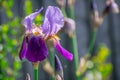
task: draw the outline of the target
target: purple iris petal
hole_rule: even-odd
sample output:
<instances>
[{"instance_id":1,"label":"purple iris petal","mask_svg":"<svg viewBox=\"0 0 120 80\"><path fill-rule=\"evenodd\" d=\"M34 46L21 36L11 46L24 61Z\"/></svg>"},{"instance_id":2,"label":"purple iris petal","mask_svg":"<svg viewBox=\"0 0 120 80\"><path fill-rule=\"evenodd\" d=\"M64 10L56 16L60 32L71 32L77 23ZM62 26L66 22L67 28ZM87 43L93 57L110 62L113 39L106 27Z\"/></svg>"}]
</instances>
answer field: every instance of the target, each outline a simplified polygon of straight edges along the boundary
<instances>
[{"instance_id":1,"label":"purple iris petal","mask_svg":"<svg viewBox=\"0 0 120 80\"><path fill-rule=\"evenodd\" d=\"M32 28L32 20L44 9L42 8L36 12L33 13L25 17L25 18L22 23L25 27L27 30L31 30Z\"/></svg>"},{"instance_id":2,"label":"purple iris petal","mask_svg":"<svg viewBox=\"0 0 120 80\"><path fill-rule=\"evenodd\" d=\"M27 47L26 37L24 37L22 44L21 51L20 49L20 54L19 54L21 61L24 57L25 58Z\"/></svg>"},{"instance_id":3,"label":"purple iris petal","mask_svg":"<svg viewBox=\"0 0 120 80\"><path fill-rule=\"evenodd\" d=\"M47 56L48 55L48 51L44 41L40 36L36 36L32 35L33 36L30 36L28 44L28 48L26 53L26 57L29 61L34 62L40 61L44 60Z\"/></svg>"},{"instance_id":4,"label":"purple iris petal","mask_svg":"<svg viewBox=\"0 0 120 80\"><path fill-rule=\"evenodd\" d=\"M64 19L63 15L61 11L58 7L50 6L48 6L47 10L46 10L44 22L43 21L42 27L43 33L46 35L51 35L55 34L63 27L64 23Z\"/></svg>"},{"instance_id":5,"label":"purple iris petal","mask_svg":"<svg viewBox=\"0 0 120 80\"><path fill-rule=\"evenodd\" d=\"M60 53L62 54L62 57L63 55L66 59L71 60L73 59L73 57L72 53L69 52L61 46L59 42L58 41L55 45L56 50Z\"/></svg>"}]
</instances>

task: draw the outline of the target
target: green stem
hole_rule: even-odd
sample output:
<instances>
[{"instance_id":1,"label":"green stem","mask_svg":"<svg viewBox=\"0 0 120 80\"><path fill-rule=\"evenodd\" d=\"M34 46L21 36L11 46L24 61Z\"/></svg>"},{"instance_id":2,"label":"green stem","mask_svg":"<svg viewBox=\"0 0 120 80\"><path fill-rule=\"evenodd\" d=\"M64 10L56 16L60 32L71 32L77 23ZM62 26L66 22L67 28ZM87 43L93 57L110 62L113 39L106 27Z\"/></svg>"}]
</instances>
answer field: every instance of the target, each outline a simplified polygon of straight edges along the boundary
<instances>
[{"instance_id":1,"label":"green stem","mask_svg":"<svg viewBox=\"0 0 120 80\"><path fill-rule=\"evenodd\" d=\"M72 45L72 49L74 50L72 50L74 55L74 59L75 71L78 69L79 59L78 53L77 40L75 31L74 30L73 37L71 39ZM69 9L69 17L72 19L74 19L74 7L72 5ZM79 80L79 78L76 74L76 80Z\"/></svg>"},{"instance_id":2,"label":"green stem","mask_svg":"<svg viewBox=\"0 0 120 80\"><path fill-rule=\"evenodd\" d=\"M54 59L54 49L49 47L50 60L51 65L54 72L54 64L55 66ZM52 80L55 80L54 74L52 77Z\"/></svg>"},{"instance_id":3,"label":"green stem","mask_svg":"<svg viewBox=\"0 0 120 80\"><path fill-rule=\"evenodd\" d=\"M71 39L72 44L72 48L73 50L72 49L74 56L74 60L75 68L77 71L79 61L78 60L78 54L77 41L75 32L74 30L73 37ZM69 9L69 15L70 13L69 17L72 19L74 19L74 9L75 8L71 7Z\"/></svg>"},{"instance_id":4,"label":"green stem","mask_svg":"<svg viewBox=\"0 0 120 80\"><path fill-rule=\"evenodd\" d=\"M92 33L92 34L89 47L88 50L88 54L92 54L91 53L94 47L94 45L96 38L96 34L97 30L93 28Z\"/></svg>"},{"instance_id":5,"label":"green stem","mask_svg":"<svg viewBox=\"0 0 120 80\"><path fill-rule=\"evenodd\" d=\"M75 72L75 74L78 68L79 60L78 52L77 41L75 32L74 31L73 36L71 39L72 45L72 50L73 48L72 52L73 50L74 60ZM76 80L79 80L79 78L76 74Z\"/></svg>"},{"instance_id":6,"label":"green stem","mask_svg":"<svg viewBox=\"0 0 120 80\"><path fill-rule=\"evenodd\" d=\"M38 80L38 73L39 61L38 62L34 62L32 63L34 68L34 80Z\"/></svg>"},{"instance_id":7,"label":"green stem","mask_svg":"<svg viewBox=\"0 0 120 80\"><path fill-rule=\"evenodd\" d=\"M61 9L64 16L65 17L67 17L66 12L64 7L61 8Z\"/></svg>"},{"instance_id":8,"label":"green stem","mask_svg":"<svg viewBox=\"0 0 120 80\"><path fill-rule=\"evenodd\" d=\"M78 57L78 53L77 42L75 31L73 32L73 36L70 41L71 41L72 45L72 52L74 56L74 59L75 71L77 70L79 61ZM75 8L71 7L69 9L69 17L72 19L74 19L74 9ZM65 8L62 8L62 11L65 17L67 17L65 10ZM77 76L76 75L76 79L79 80Z\"/></svg>"},{"instance_id":9,"label":"green stem","mask_svg":"<svg viewBox=\"0 0 120 80\"><path fill-rule=\"evenodd\" d=\"M38 80L38 69L34 68L34 80Z\"/></svg>"},{"instance_id":10,"label":"green stem","mask_svg":"<svg viewBox=\"0 0 120 80\"><path fill-rule=\"evenodd\" d=\"M77 71L79 61L78 60L78 53L77 42L75 32L72 34L74 34L72 38L71 37L72 47L73 51L72 49L74 56L74 60L75 68Z\"/></svg>"},{"instance_id":11,"label":"green stem","mask_svg":"<svg viewBox=\"0 0 120 80\"><path fill-rule=\"evenodd\" d=\"M69 8L69 17L72 19L74 19L75 15L74 17L74 7L72 6L70 7Z\"/></svg>"}]
</instances>

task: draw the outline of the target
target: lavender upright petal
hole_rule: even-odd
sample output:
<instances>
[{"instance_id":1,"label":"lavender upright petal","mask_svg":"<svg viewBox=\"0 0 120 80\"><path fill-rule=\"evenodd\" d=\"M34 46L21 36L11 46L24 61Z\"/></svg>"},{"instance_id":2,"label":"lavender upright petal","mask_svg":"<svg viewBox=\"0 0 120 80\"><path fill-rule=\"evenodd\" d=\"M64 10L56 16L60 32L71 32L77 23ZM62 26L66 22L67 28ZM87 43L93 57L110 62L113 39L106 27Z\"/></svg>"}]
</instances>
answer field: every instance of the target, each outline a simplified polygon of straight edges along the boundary
<instances>
[{"instance_id":1,"label":"lavender upright petal","mask_svg":"<svg viewBox=\"0 0 120 80\"><path fill-rule=\"evenodd\" d=\"M29 61L34 62L40 61L44 60L47 56L48 55L48 51L44 41L40 36L37 36L31 35L29 39L27 52L26 53L26 57Z\"/></svg>"},{"instance_id":2,"label":"lavender upright petal","mask_svg":"<svg viewBox=\"0 0 120 80\"><path fill-rule=\"evenodd\" d=\"M27 47L26 37L24 37L20 51L20 52L19 56L21 60L24 58L25 58Z\"/></svg>"},{"instance_id":3,"label":"lavender upright petal","mask_svg":"<svg viewBox=\"0 0 120 80\"><path fill-rule=\"evenodd\" d=\"M71 60L73 59L73 57L72 53L69 52L61 46L59 42L58 41L55 45L56 50L60 53L62 53L60 54L66 58L66 59Z\"/></svg>"},{"instance_id":4,"label":"lavender upright petal","mask_svg":"<svg viewBox=\"0 0 120 80\"><path fill-rule=\"evenodd\" d=\"M33 13L25 17L25 18L22 23L25 27L27 30L31 30L32 28L32 20L44 9L42 8L36 12Z\"/></svg>"},{"instance_id":5,"label":"lavender upright petal","mask_svg":"<svg viewBox=\"0 0 120 80\"><path fill-rule=\"evenodd\" d=\"M51 35L55 34L63 27L64 23L64 19L63 15L61 11L58 7L50 6L49 6L46 11L45 16L45 17L44 21L42 25L43 33L46 35Z\"/></svg>"}]
</instances>

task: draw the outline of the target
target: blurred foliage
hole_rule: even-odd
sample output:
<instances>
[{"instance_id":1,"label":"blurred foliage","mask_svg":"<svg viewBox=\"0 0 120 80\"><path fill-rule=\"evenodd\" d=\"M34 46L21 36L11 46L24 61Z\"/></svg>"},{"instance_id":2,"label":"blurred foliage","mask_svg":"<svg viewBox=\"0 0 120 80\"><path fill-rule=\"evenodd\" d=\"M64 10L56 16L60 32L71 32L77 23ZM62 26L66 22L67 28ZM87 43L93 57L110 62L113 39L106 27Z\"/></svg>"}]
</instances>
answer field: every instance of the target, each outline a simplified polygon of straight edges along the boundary
<instances>
[{"instance_id":1,"label":"blurred foliage","mask_svg":"<svg viewBox=\"0 0 120 80\"><path fill-rule=\"evenodd\" d=\"M32 13L32 2L30 0L26 0L24 4L25 14L28 15Z\"/></svg>"},{"instance_id":2,"label":"blurred foliage","mask_svg":"<svg viewBox=\"0 0 120 80\"><path fill-rule=\"evenodd\" d=\"M0 14L5 12L7 14L3 17L7 17L7 21L5 23L1 23L0 26L0 35L3 35L1 36L0 37L0 80L15 80L21 76L20 73L21 66L21 62L19 58L19 51L20 45L22 42L22 37L19 36L22 36L24 33L24 29L21 29L25 27L21 27L22 18L18 16L13 16L16 14L11 10L14 9L14 0L0 0ZM24 7L23 5L24 11L24 16L31 14L33 12L32 9L33 9L31 0L25 0L24 3ZM35 23L38 25L42 23L43 18L41 14L40 15L39 14L35 20Z\"/></svg>"},{"instance_id":3,"label":"blurred foliage","mask_svg":"<svg viewBox=\"0 0 120 80\"><path fill-rule=\"evenodd\" d=\"M13 12L12 14L11 8L13 7L14 1L15 0L1 0L0 2L1 8L4 8L5 12L6 13L8 18L12 18L13 16Z\"/></svg>"},{"instance_id":4,"label":"blurred foliage","mask_svg":"<svg viewBox=\"0 0 120 80\"><path fill-rule=\"evenodd\" d=\"M101 45L100 45L97 51L97 55L92 57L91 59L86 61L86 72L84 73L85 75L83 79L84 80L109 80L110 75L112 71L112 64L109 62L107 62L107 59L110 54L110 50L103 44Z\"/></svg>"},{"instance_id":5,"label":"blurred foliage","mask_svg":"<svg viewBox=\"0 0 120 80\"><path fill-rule=\"evenodd\" d=\"M18 37L21 35L19 34L20 30L19 30L21 26L21 17L15 16L14 17L15 13L11 10L13 9L14 1L15 0L0 0L0 13L5 12L6 14L7 19L8 19L5 23L1 23L0 26L0 33L2 36L0 38L0 64L1 62L0 67L0 80L15 80L20 77L20 73L19 71L21 67L21 61L19 59L19 50L18 48L21 43L22 40ZM24 7L25 9L25 14L30 14L32 11L32 5L30 0L26 0L25 3ZM18 42L19 40L17 39L20 39L21 40L20 43Z\"/></svg>"},{"instance_id":6,"label":"blurred foliage","mask_svg":"<svg viewBox=\"0 0 120 80\"><path fill-rule=\"evenodd\" d=\"M0 64L1 62L0 67L0 80L16 80L16 77L17 79L20 75L19 74L19 70L21 67L21 63L18 56L18 46L19 44L17 39L19 34L18 35L18 31L20 26L20 19L19 17L15 17L13 16L14 14L12 11L13 3L14 5L14 0L1 0L0 3L1 7L0 5L1 9L0 7L1 14L3 9L4 10L6 14L6 16L8 19L9 20L4 23L1 23L0 26L0 33L2 36L0 38Z\"/></svg>"}]
</instances>

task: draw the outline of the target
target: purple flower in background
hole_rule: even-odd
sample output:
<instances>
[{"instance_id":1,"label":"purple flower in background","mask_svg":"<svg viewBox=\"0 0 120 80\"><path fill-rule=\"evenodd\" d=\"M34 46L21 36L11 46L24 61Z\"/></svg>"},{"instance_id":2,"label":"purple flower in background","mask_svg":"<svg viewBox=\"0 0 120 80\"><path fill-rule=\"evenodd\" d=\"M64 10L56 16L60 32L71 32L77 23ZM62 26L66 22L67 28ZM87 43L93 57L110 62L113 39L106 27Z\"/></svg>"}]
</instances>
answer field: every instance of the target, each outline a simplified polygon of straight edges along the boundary
<instances>
[{"instance_id":1,"label":"purple flower in background","mask_svg":"<svg viewBox=\"0 0 120 80\"><path fill-rule=\"evenodd\" d=\"M45 14L44 20L42 25L38 27L36 27L36 25L32 22L37 15L41 12L43 8L42 8L38 11L31 14L25 17L25 20L24 18L23 23L24 27L25 25L26 31L22 44L22 46L20 52L20 59L22 60L23 58L27 58L29 61L34 62L41 61L45 59L47 57L48 53L47 47L46 45L46 41L49 41L47 40L52 39L54 44L54 46L58 52L62 54L66 59L71 60L73 59L73 55L62 47L59 42L59 40L56 36L56 35L61 28L63 27L64 23L64 18L62 14L62 13L58 7L50 6L48 6L48 7Z\"/></svg>"}]
</instances>

